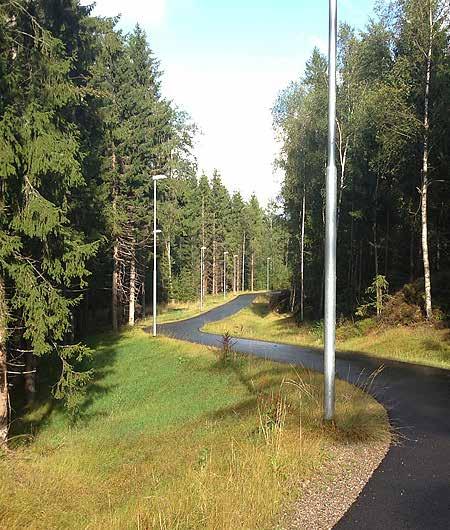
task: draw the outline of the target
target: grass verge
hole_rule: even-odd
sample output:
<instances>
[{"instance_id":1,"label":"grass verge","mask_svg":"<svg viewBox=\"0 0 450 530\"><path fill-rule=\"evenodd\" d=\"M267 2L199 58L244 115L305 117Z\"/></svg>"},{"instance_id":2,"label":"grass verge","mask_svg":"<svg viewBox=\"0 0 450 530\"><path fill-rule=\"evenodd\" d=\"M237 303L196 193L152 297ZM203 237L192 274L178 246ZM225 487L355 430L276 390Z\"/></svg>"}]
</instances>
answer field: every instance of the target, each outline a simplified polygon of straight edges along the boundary
<instances>
[{"instance_id":1,"label":"grass verge","mask_svg":"<svg viewBox=\"0 0 450 530\"><path fill-rule=\"evenodd\" d=\"M231 353L225 359L210 349L166 338L152 339L139 328L117 335L105 334L93 341L96 376L87 393L80 417L74 424L54 402L44 399L15 426L16 432L31 433L13 440L14 451L0 459L0 527L11 529L28 528L49 530L55 528L118 529L257 529L268 528L277 521L281 510L294 496L292 484L311 475L330 457L329 446L336 440L369 444L389 436L386 413L378 403L358 389L338 380L337 422L335 428L325 428L321 422L322 375L262 360L238 357Z\"/></svg>"},{"instance_id":2,"label":"grass verge","mask_svg":"<svg viewBox=\"0 0 450 530\"><path fill-rule=\"evenodd\" d=\"M203 311L200 310L200 303L197 299L196 301L182 302L174 301L158 308L157 323L166 323L191 318L232 300L238 296L237 294L230 293L224 298L223 294L215 295L206 295L205 298ZM146 319L147 323L151 321L152 317Z\"/></svg>"},{"instance_id":3,"label":"grass verge","mask_svg":"<svg viewBox=\"0 0 450 530\"><path fill-rule=\"evenodd\" d=\"M372 319L367 319L356 323L345 323L337 328L337 347L342 350L351 351L377 357L450 369L450 330L423 325L413 327L399 326L378 328ZM227 332L233 336L251 338L298 345L318 347L322 346L323 327L322 322L298 324L290 314L280 314L270 311L266 297L260 294L253 304L227 319L206 325L204 330L222 335Z\"/></svg>"}]
</instances>

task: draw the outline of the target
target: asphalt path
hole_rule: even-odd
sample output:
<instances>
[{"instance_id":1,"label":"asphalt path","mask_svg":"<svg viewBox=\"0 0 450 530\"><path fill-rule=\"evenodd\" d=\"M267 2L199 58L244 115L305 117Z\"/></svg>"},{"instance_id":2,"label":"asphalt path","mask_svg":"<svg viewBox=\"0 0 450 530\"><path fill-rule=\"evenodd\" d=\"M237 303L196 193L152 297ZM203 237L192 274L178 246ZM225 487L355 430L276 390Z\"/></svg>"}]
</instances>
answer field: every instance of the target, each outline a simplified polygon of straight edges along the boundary
<instances>
[{"instance_id":1,"label":"asphalt path","mask_svg":"<svg viewBox=\"0 0 450 530\"><path fill-rule=\"evenodd\" d=\"M406 363L370 358L362 355L338 352L336 360L336 376L353 383L365 381L379 367L384 366L370 391L387 409L391 424L399 439L391 448L383 461L364 488L357 500L334 528L339 529L418 529L423 530L450 529L450 371ZM230 302L191 319L158 326L159 333L191 342L220 347L221 336L199 331L205 324L227 318L250 304L256 295L241 295ZM233 338L235 351L281 362L300 365L323 373L323 350L249 339Z\"/></svg>"}]
</instances>

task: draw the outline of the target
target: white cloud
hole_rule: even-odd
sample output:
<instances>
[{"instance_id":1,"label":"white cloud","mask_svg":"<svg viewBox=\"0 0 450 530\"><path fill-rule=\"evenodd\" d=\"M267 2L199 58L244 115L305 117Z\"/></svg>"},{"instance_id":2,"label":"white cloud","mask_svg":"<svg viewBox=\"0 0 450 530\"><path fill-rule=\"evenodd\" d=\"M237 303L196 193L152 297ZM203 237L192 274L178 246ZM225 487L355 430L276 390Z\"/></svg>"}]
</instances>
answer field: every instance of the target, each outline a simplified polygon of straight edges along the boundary
<instances>
[{"instance_id":1,"label":"white cloud","mask_svg":"<svg viewBox=\"0 0 450 530\"><path fill-rule=\"evenodd\" d=\"M292 77L293 71L274 70L269 64L266 70L251 70L242 65L237 65L233 68L215 68L210 65L196 65L195 69L173 64L165 73L165 92L190 113L203 132L198 142L197 150L199 169L204 170L210 175L213 169L217 168L222 174L224 182L231 191L238 190L247 198L254 192L264 204L279 192L280 175L273 174L273 164L277 151L272 125L271 109L279 90L283 88Z\"/></svg>"},{"instance_id":2,"label":"white cloud","mask_svg":"<svg viewBox=\"0 0 450 530\"><path fill-rule=\"evenodd\" d=\"M212 60L207 53L188 57L180 49L180 54L170 59L160 55L164 72L163 83L164 94L189 113L204 133L198 138L196 150L200 171L204 170L209 176L215 167L221 172L224 182L230 191L240 191L247 199L254 191L260 201L265 204L279 193L280 172L274 174L273 165L278 149L272 128L271 110L278 92L286 86L290 80L298 76L304 57L267 57L262 61L258 57L255 63L250 57L238 58L219 55ZM147 30L162 29L168 17L168 0L149 0L145 2L137 0L97 0L94 13L105 16L116 15L123 11L120 27L130 29L138 22ZM183 7L189 6L191 0L183 0ZM93 0L83 0L83 4L90 4Z\"/></svg>"},{"instance_id":3,"label":"white cloud","mask_svg":"<svg viewBox=\"0 0 450 530\"><path fill-rule=\"evenodd\" d=\"M128 27L133 27L138 21L141 26L153 28L161 26L164 21L166 13L166 0L128 0L125 2L122 0L81 0L82 5L89 5L95 2L94 14L105 16L115 16L121 13L121 25Z\"/></svg>"}]
</instances>

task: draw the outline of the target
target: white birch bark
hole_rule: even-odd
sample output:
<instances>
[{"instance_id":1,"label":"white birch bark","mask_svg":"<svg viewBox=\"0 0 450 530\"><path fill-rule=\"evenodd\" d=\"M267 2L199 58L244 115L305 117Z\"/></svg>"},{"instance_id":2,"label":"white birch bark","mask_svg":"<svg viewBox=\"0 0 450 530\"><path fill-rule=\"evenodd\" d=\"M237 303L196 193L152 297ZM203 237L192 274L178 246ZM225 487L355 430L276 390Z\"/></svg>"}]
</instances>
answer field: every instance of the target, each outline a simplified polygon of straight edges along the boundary
<instances>
[{"instance_id":1,"label":"white birch bark","mask_svg":"<svg viewBox=\"0 0 450 530\"><path fill-rule=\"evenodd\" d=\"M429 149L429 133L430 129L429 116L429 106L430 90L433 37L433 15L431 2L429 2L429 20L430 28L429 43L427 53L427 64L425 88L424 111L424 128L423 149L422 172L421 201L422 248L423 265L424 269L425 297L425 307L427 320L432 318L432 306L431 283L428 242L428 226L427 203L427 196L429 181L428 169Z\"/></svg>"},{"instance_id":2,"label":"white birch bark","mask_svg":"<svg viewBox=\"0 0 450 530\"><path fill-rule=\"evenodd\" d=\"M9 397L7 373L7 352L6 348L7 328L7 310L3 278L0 277L0 448L6 446L8 436L9 420Z\"/></svg>"},{"instance_id":3,"label":"white birch bark","mask_svg":"<svg viewBox=\"0 0 450 530\"><path fill-rule=\"evenodd\" d=\"M303 190L302 211L301 236L301 244L300 267L301 296L300 299L300 318L302 322L304 319L304 246L305 224L306 200L306 192L305 185Z\"/></svg>"}]
</instances>

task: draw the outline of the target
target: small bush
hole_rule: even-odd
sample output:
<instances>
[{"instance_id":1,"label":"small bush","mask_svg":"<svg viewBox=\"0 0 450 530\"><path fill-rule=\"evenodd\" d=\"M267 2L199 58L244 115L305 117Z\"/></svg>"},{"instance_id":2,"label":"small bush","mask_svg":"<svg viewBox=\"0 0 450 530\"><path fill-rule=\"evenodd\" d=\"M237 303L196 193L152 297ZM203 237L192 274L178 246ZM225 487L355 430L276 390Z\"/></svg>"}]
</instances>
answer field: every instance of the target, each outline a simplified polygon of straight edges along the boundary
<instances>
[{"instance_id":1,"label":"small bush","mask_svg":"<svg viewBox=\"0 0 450 530\"><path fill-rule=\"evenodd\" d=\"M412 284L408 284L400 291L393 295L383 308L380 317L380 323L388 326L404 325L408 326L418 324L424 321L424 315L421 306L417 303L419 299L418 294Z\"/></svg>"},{"instance_id":2,"label":"small bush","mask_svg":"<svg viewBox=\"0 0 450 530\"><path fill-rule=\"evenodd\" d=\"M219 351L220 359L221 364L226 365L230 363L231 361L235 359L235 354L233 350L233 346L234 342L230 334L227 330L222 336L221 347Z\"/></svg>"},{"instance_id":3,"label":"small bush","mask_svg":"<svg viewBox=\"0 0 450 530\"><path fill-rule=\"evenodd\" d=\"M315 339L319 341L323 341L324 337L324 320L321 320L317 321L312 325L310 333L312 334Z\"/></svg>"}]
</instances>

